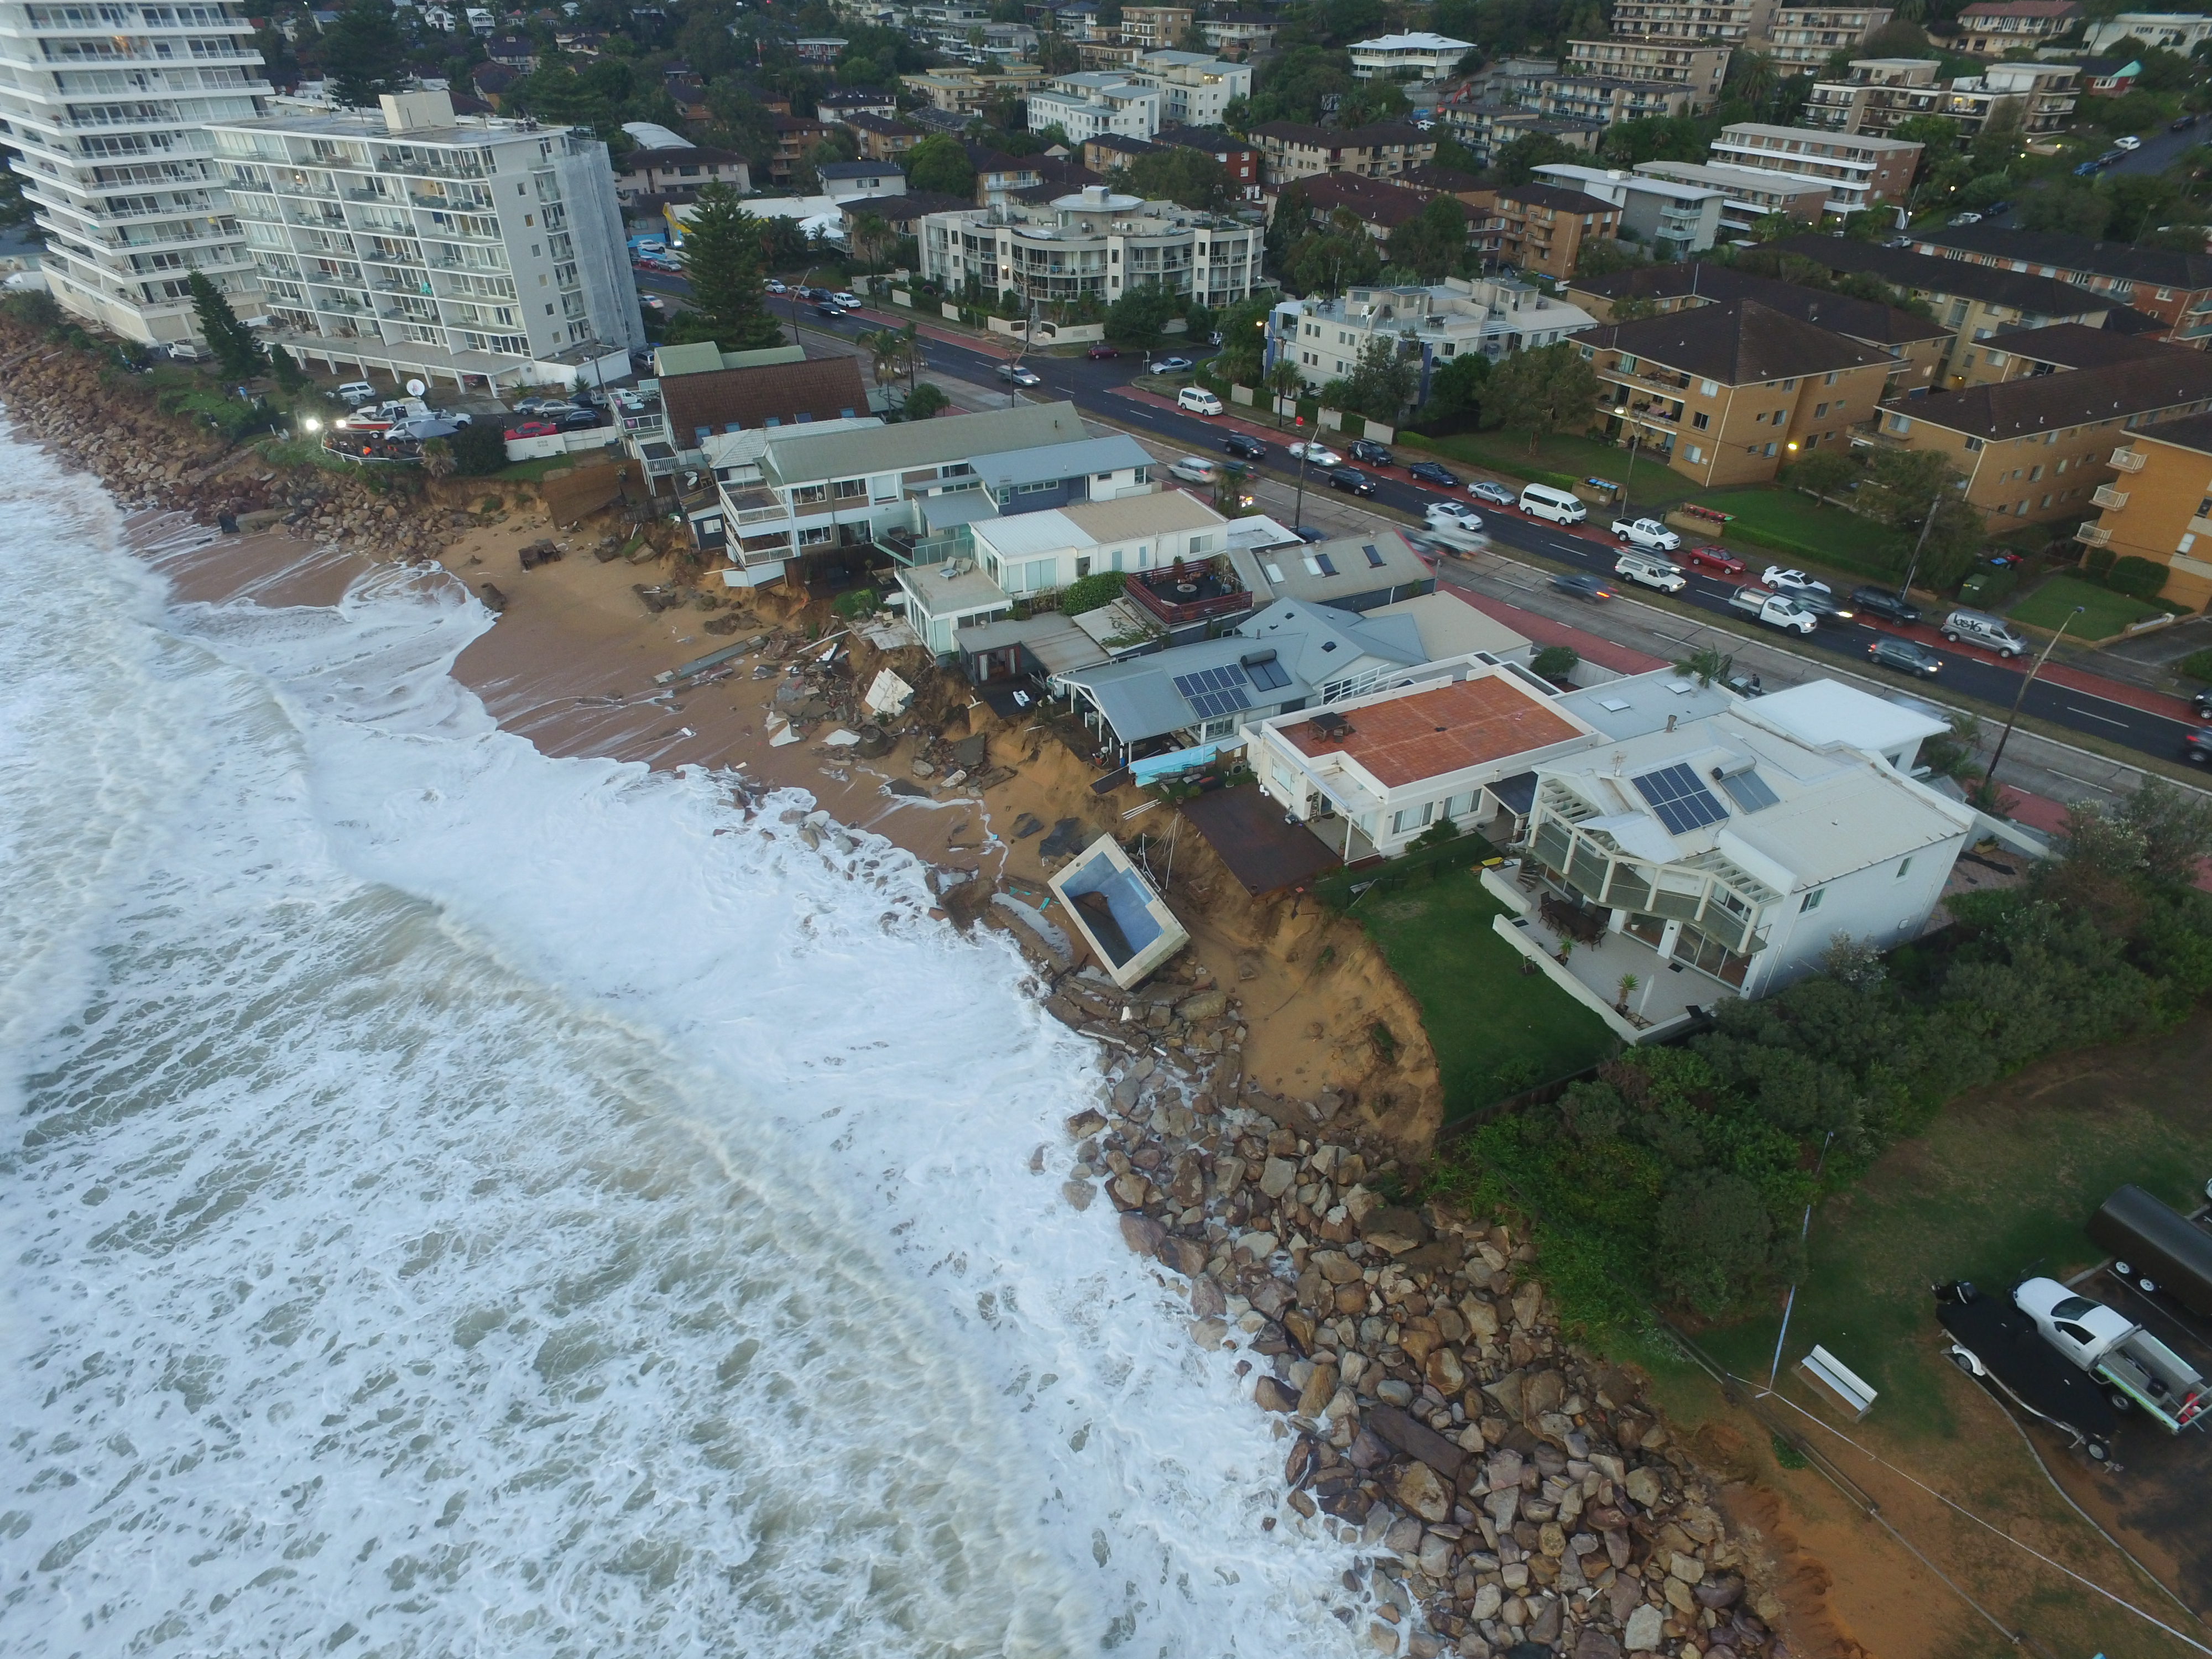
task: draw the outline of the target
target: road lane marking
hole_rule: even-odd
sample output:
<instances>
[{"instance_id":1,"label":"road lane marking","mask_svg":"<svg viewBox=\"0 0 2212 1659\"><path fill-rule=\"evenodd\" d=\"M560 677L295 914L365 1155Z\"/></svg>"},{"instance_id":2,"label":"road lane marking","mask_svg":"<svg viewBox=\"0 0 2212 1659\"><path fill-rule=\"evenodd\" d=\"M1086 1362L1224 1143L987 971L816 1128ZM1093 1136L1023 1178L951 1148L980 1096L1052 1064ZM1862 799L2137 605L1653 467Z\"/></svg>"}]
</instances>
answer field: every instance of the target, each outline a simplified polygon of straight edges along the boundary
<instances>
[{"instance_id":1,"label":"road lane marking","mask_svg":"<svg viewBox=\"0 0 2212 1659\"><path fill-rule=\"evenodd\" d=\"M2117 720L2068 704L2066 712L2081 715L2127 729L2130 726L2130 722Z\"/></svg>"}]
</instances>

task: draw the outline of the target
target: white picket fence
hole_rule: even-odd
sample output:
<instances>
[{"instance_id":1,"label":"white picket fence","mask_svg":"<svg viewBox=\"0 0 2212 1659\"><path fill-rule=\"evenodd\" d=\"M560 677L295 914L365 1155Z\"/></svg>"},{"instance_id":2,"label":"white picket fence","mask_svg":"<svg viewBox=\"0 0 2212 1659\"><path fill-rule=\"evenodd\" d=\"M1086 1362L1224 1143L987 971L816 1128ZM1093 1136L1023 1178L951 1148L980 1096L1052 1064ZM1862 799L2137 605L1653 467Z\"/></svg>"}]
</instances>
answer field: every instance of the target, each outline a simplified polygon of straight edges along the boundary
<instances>
[{"instance_id":1,"label":"white picket fence","mask_svg":"<svg viewBox=\"0 0 2212 1659\"><path fill-rule=\"evenodd\" d=\"M510 463L547 458L617 445L623 435L619 427L610 426L525 438L511 438L506 441L507 455Z\"/></svg>"}]
</instances>

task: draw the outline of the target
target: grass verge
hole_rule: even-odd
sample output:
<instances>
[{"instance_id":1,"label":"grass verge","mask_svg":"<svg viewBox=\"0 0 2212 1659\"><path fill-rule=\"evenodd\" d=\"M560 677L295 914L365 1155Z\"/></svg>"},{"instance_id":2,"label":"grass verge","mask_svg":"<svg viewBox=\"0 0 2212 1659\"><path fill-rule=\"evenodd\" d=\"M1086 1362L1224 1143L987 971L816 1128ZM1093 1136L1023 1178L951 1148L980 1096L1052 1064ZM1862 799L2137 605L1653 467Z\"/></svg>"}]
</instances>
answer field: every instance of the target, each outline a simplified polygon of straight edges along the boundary
<instances>
[{"instance_id":1,"label":"grass verge","mask_svg":"<svg viewBox=\"0 0 2212 1659\"><path fill-rule=\"evenodd\" d=\"M1893 546L1889 531L1870 520L1783 489L1746 489L1698 495L1695 504L1733 515L1722 540L1734 550L1739 540L1752 546L1802 558L1809 562L1860 575L1894 578L1904 568Z\"/></svg>"},{"instance_id":2,"label":"grass verge","mask_svg":"<svg viewBox=\"0 0 2212 1659\"><path fill-rule=\"evenodd\" d=\"M2065 625L2069 640L2106 640L2120 634L2131 623L2165 613L2163 607L2147 604L2069 574L2056 574L2009 606L2007 615L2014 620L2054 631ZM2074 606L2084 606L2083 615L2069 621Z\"/></svg>"},{"instance_id":3,"label":"grass verge","mask_svg":"<svg viewBox=\"0 0 2212 1659\"><path fill-rule=\"evenodd\" d=\"M1539 441L1533 455L1525 439L1502 430L1434 436L1401 430L1397 441L1405 447L1424 450L1454 461L1565 489L1593 475L1624 483L1629 458L1624 450L1577 434L1555 434ZM1660 513L1688 496L1695 488L1691 482L1647 456L1638 459L1632 496L1639 510Z\"/></svg>"}]
</instances>

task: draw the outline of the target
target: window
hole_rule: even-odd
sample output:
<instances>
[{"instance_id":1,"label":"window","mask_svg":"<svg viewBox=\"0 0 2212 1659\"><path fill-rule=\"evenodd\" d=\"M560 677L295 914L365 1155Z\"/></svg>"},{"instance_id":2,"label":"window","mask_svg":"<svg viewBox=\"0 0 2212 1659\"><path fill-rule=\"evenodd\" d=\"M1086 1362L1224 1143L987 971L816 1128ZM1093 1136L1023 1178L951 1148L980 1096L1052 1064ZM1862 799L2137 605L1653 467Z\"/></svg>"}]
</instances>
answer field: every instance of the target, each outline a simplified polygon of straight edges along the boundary
<instances>
[{"instance_id":1,"label":"window","mask_svg":"<svg viewBox=\"0 0 2212 1659\"><path fill-rule=\"evenodd\" d=\"M1765 423L1767 418L1765 411L1760 411L1754 416L1754 423Z\"/></svg>"},{"instance_id":2,"label":"window","mask_svg":"<svg viewBox=\"0 0 2212 1659\"><path fill-rule=\"evenodd\" d=\"M1826 417L1829 405L1826 402L1823 402L1817 404L1814 412L1815 419Z\"/></svg>"},{"instance_id":3,"label":"window","mask_svg":"<svg viewBox=\"0 0 2212 1659\"><path fill-rule=\"evenodd\" d=\"M1709 398L1717 395L1718 383L1711 380L1705 380L1700 382L1700 394Z\"/></svg>"},{"instance_id":4,"label":"window","mask_svg":"<svg viewBox=\"0 0 2212 1659\"><path fill-rule=\"evenodd\" d=\"M1705 411L1697 411L1692 415L1692 423L1694 429L1704 430L1708 428L1710 422L1709 413Z\"/></svg>"},{"instance_id":5,"label":"window","mask_svg":"<svg viewBox=\"0 0 2212 1659\"><path fill-rule=\"evenodd\" d=\"M2032 483L2040 480L2043 469L2039 464L2030 468L2028 471L2028 480Z\"/></svg>"},{"instance_id":6,"label":"window","mask_svg":"<svg viewBox=\"0 0 2212 1659\"><path fill-rule=\"evenodd\" d=\"M1913 859L1909 856L1901 860L1895 873L1895 879L1903 879L1913 865Z\"/></svg>"},{"instance_id":7,"label":"window","mask_svg":"<svg viewBox=\"0 0 2212 1659\"><path fill-rule=\"evenodd\" d=\"M1685 451L1686 459L1693 465L1701 464L1704 459L1701 448L1697 446L1687 446Z\"/></svg>"},{"instance_id":8,"label":"window","mask_svg":"<svg viewBox=\"0 0 2212 1659\"><path fill-rule=\"evenodd\" d=\"M1775 442L1770 441L1764 446L1762 453L1765 457L1771 458L1775 455L1777 449Z\"/></svg>"},{"instance_id":9,"label":"window","mask_svg":"<svg viewBox=\"0 0 2212 1659\"><path fill-rule=\"evenodd\" d=\"M1825 896L1825 888L1813 890L1806 894L1801 901L1800 914L1806 913L1820 908Z\"/></svg>"},{"instance_id":10,"label":"window","mask_svg":"<svg viewBox=\"0 0 2212 1659\"><path fill-rule=\"evenodd\" d=\"M1087 577L1091 574L1092 560L1091 556L1078 556L1075 561L1075 574L1078 580Z\"/></svg>"},{"instance_id":11,"label":"window","mask_svg":"<svg viewBox=\"0 0 2212 1659\"><path fill-rule=\"evenodd\" d=\"M834 486L836 498L842 501L866 497L867 491L866 481L863 479L838 480Z\"/></svg>"}]
</instances>

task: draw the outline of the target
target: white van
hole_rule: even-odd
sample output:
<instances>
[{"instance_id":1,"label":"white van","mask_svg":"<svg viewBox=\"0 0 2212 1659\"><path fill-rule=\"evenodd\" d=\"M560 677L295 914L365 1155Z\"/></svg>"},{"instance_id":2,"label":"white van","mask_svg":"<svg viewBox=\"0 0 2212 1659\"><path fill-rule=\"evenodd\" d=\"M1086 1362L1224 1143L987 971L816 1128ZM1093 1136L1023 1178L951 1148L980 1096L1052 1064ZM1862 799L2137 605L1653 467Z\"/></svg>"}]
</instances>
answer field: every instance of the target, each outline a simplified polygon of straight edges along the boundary
<instances>
[{"instance_id":1,"label":"white van","mask_svg":"<svg viewBox=\"0 0 2212 1659\"><path fill-rule=\"evenodd\" d=\"M1218 475L1218 466L1208 458L1185 454L1170 464L1169 470L1173 476L1187 482L1202 484L1212 484Z\"/></svg>"},{"instance_id":2,"label":"white van","mask_svg":"<svg viewBox=\"0 0 2212 1659\"><path fill-rule=\"evenodd\" d=\"M345 401L356 406L374 399L377 395L374 386L365 380L341 384L335 390L335 394Z\"/></svg>"},{"instance_id":3,"label":"white van","mask_svg":"<svg viewBox=\"0 0 2212 1659\"><path fill-rule=\"evenodd\" d=\"M1519 502L1520 509L1531 516L1563 525L1582 524L1587 520L1588 510L1585 503L1568 491L1540 483L1529 483L1523 488Z\"/></svg>"},{"instance_id":4,"label":"white van","mask_svg":"<svg viewBox=\"0 0 2212 1659\"><path fill-rule=\"evenodd\" d=\"M1201 416L1218 416L1224 413L1224 404L1216 394L1201 387L1192 386L1182 388L1177 394L1177 404L1182 409Z\"/></svg>"},{"instance_id":5,"label":"white van","mask_svg":"<svg viewBox=\"0 0 2212 1659\"><path fill-rule=\"evenodd\" d=\"M1632 549L1624 551L1617 560L1614 568L1616 574L1630 580L1669 593L1680 592L1686 586L1686 576L1683 569L1662 556L1638 550Z\"/></svg>"},{"instance_id":6,"label":"white van","mask_svg":"<svg viewBox=\"0 0 2212 1659\"><path fill-rule=\"evenodd\" d=\"M1939 630L1947 641L1955 643L1962 641L1984 647L2008 659L2025 653L2029 648L2028 642L2008 627L2005 622L1993 616L1966 609L1957 609L1948 614Z\"/></svg>"}]
</instances>

